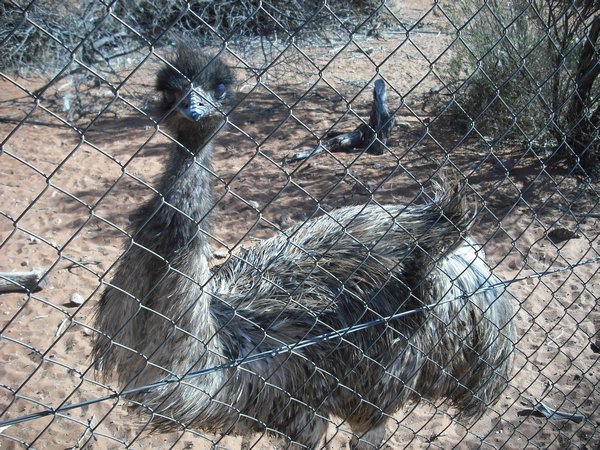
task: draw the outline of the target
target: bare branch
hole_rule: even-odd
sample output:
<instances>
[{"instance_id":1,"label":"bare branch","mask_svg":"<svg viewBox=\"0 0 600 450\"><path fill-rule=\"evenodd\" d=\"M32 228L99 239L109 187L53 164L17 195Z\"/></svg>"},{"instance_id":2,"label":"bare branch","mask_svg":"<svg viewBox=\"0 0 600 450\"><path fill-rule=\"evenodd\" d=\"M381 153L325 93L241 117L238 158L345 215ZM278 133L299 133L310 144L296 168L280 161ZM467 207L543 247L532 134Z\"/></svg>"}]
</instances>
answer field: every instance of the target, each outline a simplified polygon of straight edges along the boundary
<instances>
[{"instance_id":1,"label":"bare branch","mask_svg":"<svg viewBox=\"0 0 600 450\"><path fill-rule=\"evenodd\" d=\"M368 124L363 123L351 132L338 134L321 143L315 148L297 153L291 156L285 158L285 162L296 162L322 153L326 151L333 152L341 152L364 151L376 155L383 155L387 141L395 123L394 114L390 113L387 103L387 96L383 80L376 80L373 92L373 101Z\"/></svg>"}]
</instances>

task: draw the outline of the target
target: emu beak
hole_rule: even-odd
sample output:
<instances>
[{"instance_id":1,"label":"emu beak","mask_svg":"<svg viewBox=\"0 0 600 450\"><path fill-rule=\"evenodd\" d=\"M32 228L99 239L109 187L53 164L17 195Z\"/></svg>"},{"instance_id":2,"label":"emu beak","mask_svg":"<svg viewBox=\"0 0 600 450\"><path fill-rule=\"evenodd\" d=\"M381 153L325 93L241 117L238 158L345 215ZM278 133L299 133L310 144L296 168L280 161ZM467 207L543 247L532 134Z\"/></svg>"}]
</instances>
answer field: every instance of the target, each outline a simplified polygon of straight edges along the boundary
<instances>
[{"instance_id":1,"label":"emu beak","mask_svg":"<svg viewBox=\"0 0 600 450\"><path fill-rule=\"evenodd\" d=\"M214 109L213 105L204 97L197 92L192 90L184 100L183 99L177 109L183 115L187 118L193 121L198 121L208 116Z\"/></svg>"}]
</instances>

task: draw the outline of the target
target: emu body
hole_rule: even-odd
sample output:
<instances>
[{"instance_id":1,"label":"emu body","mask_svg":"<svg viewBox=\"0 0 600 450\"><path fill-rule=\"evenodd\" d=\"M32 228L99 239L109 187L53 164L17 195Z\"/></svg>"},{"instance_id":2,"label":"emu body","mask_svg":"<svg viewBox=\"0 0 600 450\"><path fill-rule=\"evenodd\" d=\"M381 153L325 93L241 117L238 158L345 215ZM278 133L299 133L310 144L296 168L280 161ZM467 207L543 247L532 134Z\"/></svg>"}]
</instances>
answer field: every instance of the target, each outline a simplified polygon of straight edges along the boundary
<instances>
[{"instance_id":1,"label":"emu body","mask_svg":"<svg viewBox=\"0 0 600 450\"><path fill-rule=\"evenodd\" d=\"M217 60L211 61L196 47L187 43L180 45L172 66L159 72L157 87L163 94L165 116L177 140L158 190L163 196L141 207L136 216L130 247L124 253L113 278L98 305L95 324L100 333L92 350L106 376L115 372L122 387L131 388L244 359L252 355L287 346L291 351L214 371L195 378L140 391L129 397L152 414L158 429L179 429L183 425L221 434L269 431L300 447L317 448L323 443L329 416L342 417L358 437L351 442L354 448L371 448L382 442L386 420L405 404L425 398L435 401L444 398L466 417L479 417L504 389L509 375L514 341L513 309L487 266L477 245L465 237L471 215L459 190L441 183L431 203L422 206L372 205L338 209L232 256L228 262L212 270L206 217L211 208L210 184L211 138L224 121L221 113L231 78L226 67ZM374 326L319 342L317 337L375 320ZM293 344L315 338L314 344L295 349Z\"/></svg>"}]
</instances>

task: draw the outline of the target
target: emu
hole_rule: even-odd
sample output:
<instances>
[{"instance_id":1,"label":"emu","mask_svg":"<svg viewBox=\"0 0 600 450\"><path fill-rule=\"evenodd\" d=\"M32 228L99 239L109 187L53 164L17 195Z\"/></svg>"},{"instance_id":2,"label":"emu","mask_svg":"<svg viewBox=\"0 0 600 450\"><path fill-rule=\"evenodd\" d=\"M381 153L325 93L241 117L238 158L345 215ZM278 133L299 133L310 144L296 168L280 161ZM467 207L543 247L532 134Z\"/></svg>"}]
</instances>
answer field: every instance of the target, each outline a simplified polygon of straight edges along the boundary
<instances>
[{"instance_id":1,"label":"emu","mask_svg":"<svg viewBox=\"0 0 600 450\"><path fill-rule=\"evenodd\" d=\"M207 217L212 208L211 183L212 138L224 124L233 81L230 70L220 59L207 56L192 40L179 42L171 62L158 73L156 87L161 94L164 122L176 139L158 189L159 196L143 205L135 214L130 243L96 309L93 355L101 372L107 377L115 373L122 388L135 390L127 396L139 409L151 413L155 428L166 431L190 427L224 435L266 432L280 437L292 448L317 448L324 443L330 416L341 417L353 432L352 449L377 448L384 439L385 425L392 415L409 402L444 400L468 420L477 419L497 398L508 383L515 337L512 305L483 259L483 251L467 236L472 213L459 185L442 179L434 185L432 200L423 205L369 205L340 208L231 256L223 265L213 267ZM288 349L245 361L251 356L283 348ZM206 369L201 375L187 379L185 375ZM166 379L179 380L175 383L156 383ZM294 348L299 341L313 344ZM371 326L352 330L363 323Z\"/></svg>"}]
</instances>

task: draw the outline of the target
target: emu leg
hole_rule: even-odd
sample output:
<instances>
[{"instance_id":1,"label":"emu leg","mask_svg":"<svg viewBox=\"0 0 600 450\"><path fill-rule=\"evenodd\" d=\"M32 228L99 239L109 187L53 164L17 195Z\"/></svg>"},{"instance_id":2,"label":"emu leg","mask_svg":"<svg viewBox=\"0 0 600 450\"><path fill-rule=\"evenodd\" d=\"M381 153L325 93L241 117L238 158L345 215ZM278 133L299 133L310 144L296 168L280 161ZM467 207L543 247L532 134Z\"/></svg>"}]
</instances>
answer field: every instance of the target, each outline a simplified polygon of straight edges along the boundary
<instances>
[{"instance_id":1,"label":"emu leg","mask_svg":"<svg viewBox=\"0 0 600 450\"><path fill-rule=\"evenodd\" d=\"M323 442L325 439L328 427L328 422L323 418L312 416L312 414L301 415L301 413L291 425L286 432L290 433L291 440L286 448L292 450L298 450L317 449L322 448Z\"/></svg>"},{"instance_id":2,"label":"emu leg","mask_svg":"<svg viewBox=\"0 0 600 450\"><path fill-rule=\"evenodd\" d=\"M355 432L350 442L350 449L355 450L372 450L379 449L382 442L385 436L386 426L387 420L383 420L380 424L366 432L359 434Z\"/></svg>"}]
</instances>

